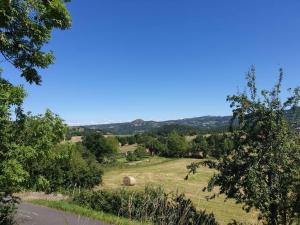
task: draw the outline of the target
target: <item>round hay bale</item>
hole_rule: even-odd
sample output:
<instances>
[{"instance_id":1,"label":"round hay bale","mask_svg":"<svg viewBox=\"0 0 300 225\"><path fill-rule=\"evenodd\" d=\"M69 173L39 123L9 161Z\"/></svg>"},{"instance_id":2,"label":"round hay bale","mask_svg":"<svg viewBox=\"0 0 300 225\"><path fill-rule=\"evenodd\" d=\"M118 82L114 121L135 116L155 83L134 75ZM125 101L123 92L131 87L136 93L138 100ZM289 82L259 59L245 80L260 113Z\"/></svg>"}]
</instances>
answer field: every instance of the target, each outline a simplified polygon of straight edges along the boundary
<instances>
[{"instance_id":1,"label":"round hay bale","mask_svg":"<svg viewBox=\"0 0 300 225\"><path fill-rule=\"evenodd\" d=\"M125 176L123 179L123 184L126 186L134 186L136 183L136 179L134 177L130 176Z\"/></svg>"}]
</instances>

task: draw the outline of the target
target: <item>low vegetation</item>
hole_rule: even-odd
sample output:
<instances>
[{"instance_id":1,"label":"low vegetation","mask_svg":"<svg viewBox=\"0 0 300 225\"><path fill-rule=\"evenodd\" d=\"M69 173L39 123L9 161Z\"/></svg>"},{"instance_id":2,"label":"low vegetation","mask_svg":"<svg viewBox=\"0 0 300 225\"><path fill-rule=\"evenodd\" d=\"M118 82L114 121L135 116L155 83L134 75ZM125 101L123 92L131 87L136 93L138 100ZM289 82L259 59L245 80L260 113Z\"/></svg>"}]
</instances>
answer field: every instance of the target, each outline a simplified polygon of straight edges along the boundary
<instances>
[{"instance_id":1,"label":"low vegetation","mask_svg":"<svg viewBox=\"0 0 300 225\"><path fill-rule=\"evenodd\" d=\"M232 222L233 219L249 224L253 224L257 223L257 211L252 211L247 213L242 210L242 204L237 204L232 200L225 201L225 196L221 195L217 198L209 200L211 193L201 191L207 184L210 177L212 177L215 171L206 167L201 167L198 172L187 181L184 179L188 171L185 166L198 161L197 159L190 159L182 158L182 159L158 157L154 156L146 159L136 164L131 164L125 163L124 167L115 167L105 170L103 177L103 184L97 188L101 190L117 190L123 187L123 188L130 190L143 190L148 185L160 185L164 188L166 192L180 193L184 193L187 198L191 199L196 208L200 210L206 210L207 213L214 213L217 221L221 224L226 224ZM124 176L131 176L136 177L137 183L134 187L125 187L121 184Z\"/></svg>"},{"instance_id":2,"label":"low vegetation","mask_svg":"<svg viewBox=\"0 0 300 225\"><path fill-rule=\"evenodd\" d=\"M205 211L196 210L191 200L185 198L184 194L166 194L164 190L160 187L146 186L144 190L134 191L122 189L110 191L106 190L92 191L83 191L76 195L73 200L76 203L80 205L94 210L107 212L116 215L144 222L148 221L158 225L171 225L175 224L180 225L216 225L217 223L212 213L207 215Z\"/></svg>"},{"instance_id":3,"label":"low vegetation","mask_svg":"<svg viewBox=\"0 0 300 225\"><path fill-rule=\"evenodd\" d=\"M136 221L125 218L111 214L94 210L79 206L80 205L71 202L63 201L57 201L37 200L33 200L29 202L31 203L48 207L76 214L77 215L83 216L105 222L116 225L151 225L151 223L143 223L139 221Z\"/></svg>"}]
</instances>

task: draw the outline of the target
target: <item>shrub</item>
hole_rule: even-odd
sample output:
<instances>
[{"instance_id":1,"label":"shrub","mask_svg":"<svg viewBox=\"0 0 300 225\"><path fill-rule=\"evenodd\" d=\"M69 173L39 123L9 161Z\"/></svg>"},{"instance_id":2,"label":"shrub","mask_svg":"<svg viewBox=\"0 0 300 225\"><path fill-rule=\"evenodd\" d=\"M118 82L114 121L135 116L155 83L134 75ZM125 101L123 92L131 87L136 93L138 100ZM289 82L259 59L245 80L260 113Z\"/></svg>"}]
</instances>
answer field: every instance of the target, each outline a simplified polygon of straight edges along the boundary
<instances>
[{"instance_id":1,"label":"shrub","mask_svg":"<svg viewBox=\"0 0 300 225\"><path fill-rule=\"evenodd\" d=\"M166 157L167 156L170 157L181 157L185 155L187 150L188 150L188 144L184 136L179 135L177 132L174 131L170 133L167 138L167 148L168 148Z\"/></svg>"},{"instance_id":2,"label":"shrub","mask_svg":"<svg viewBox=\"0 0 300 225\"><path fill-rule=\"evenodd\" d=\"M146 156L147 158L148 153L146 151L145 147L141 146L139 146L133 151L135 152L128 152L126 157L127 161L136 161L144 159Z\"/></svg>"},{"instance_id":3,"label":"shrub","mask_svg":"<svg viewBox=\"0 0 300 225\"><path fill-rule=\"evenodd\" d=\"M102 171L99 163L95 159L93 155L86 150L84 148L81 143L73 144L75 143L58 144L53 150L51 157L45 161L45 167L42 173L44 178L37 183L42 184L38 186L40 190L46 184L45 179L49 181L50 184L48 189L43 191L55 191L61 188L72 188L74 187L91 188L101 183L102 179Z\"/></svg>"},{"instance_id":4,"label":"shrub","mask_svg":"<svg viewBox=\"0 0 300 225\"><path fill-rule=\"evenodd\" d=\"M126 158L127 161L138 161L139 160L137 156L136 156L134 152L128 152Z\"/></svg>"},{"instance_id":5,"label":"shrub","mask_svg":"<svg viewBox=\"0 0 300 225\"><path fill-rule=\"evenodd\" d=\"M148 154L147 153L145 147L141 146L139 146L135 149L134 153L139 159L143 159L143 158L147 157Z\"/></svg>"},{"instance_id":6,"label":"shrub","mask_svg":"<svg viewBox=\"0 0 300 225\"><path fill-rule=\"evenodd\" d=\"M19 203L19 199L15 197L9 196L3 195L5 194L0 194L0 225L11 225L15 224L15 222L14 218L16 213L17 207L16 205Z\"/></svg>"},{"instance_id":7,"label":"shrub","mask_svg":"<svg viewBox=\"0 0 300 225\"><path fill-rule=\"evenodd\" d=\"M199 225L201 224L214 225L218 224L215 219L213 214L208 214L204 211L197 211L190 199L188 199L182 194L166 194L162 188L160 187L147 186L143 191L131 191L123 189L112 191L103 190L97 191L84 191L76 194L73 200L76 204L93 209L93 210L102 211L120 216L145 222L150 221L158 225L171 225L175 224L180 225Z\"/></svg>"},{"instance_id":8,"label":"shrub","mask_svg":"<svg viewBox=\"0 0 300 225\"><path fill-rule=\"evenodd\" d=\"M82 143L91 153L95 155L96 159L100 162L106 163L111 160L109 159L115 157L119 150L119 143L116 137L109 137L105 138L102 134L96 133L92 133L84 136L83 135L83 139Z\"/></svg>"}]
</instances>

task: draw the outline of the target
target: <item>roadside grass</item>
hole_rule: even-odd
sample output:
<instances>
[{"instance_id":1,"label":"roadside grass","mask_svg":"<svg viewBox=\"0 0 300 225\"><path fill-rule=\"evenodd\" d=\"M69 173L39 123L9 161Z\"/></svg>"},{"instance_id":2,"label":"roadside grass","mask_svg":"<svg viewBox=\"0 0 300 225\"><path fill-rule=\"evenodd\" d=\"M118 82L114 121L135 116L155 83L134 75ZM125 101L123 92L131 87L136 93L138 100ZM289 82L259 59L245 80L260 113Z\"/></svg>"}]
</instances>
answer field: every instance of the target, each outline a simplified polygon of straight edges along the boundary
<instances>
[{"instance_id":1,"label":"roadside grass","mask_svg":"<svg viewBox=\"0 0 300 225\"><path fill-rule=\"evenodd\" d=\"M99 212L94 210L88 209L66 201L61 201L39 200L30 200L32 201L27 201L30 203L47 207L60 210L67 212L73 213L77 215L85 216L86 217L104 222L115 225L151 225L151 223L145 223L137 221L135 221L125 218L103 212Z\"/></svg>"},{"instance_id":2,"label":"roadside grass","mask_svg":"<svg viewBox=\"0 0 300 225\"><path fill-rule=\"evenodd\" d=\"M242 205L236 203L232 200L225 200L225 196L221 195L211 200L207 200L209 196L212 196L214 192L209 193L201 191L207 184L209 179L215 172L214 170L204 167L199 168L199 172L194 175L190 176L189 180L185 181L184 178L186 176L187 172L186 166L196 159L168 159L160 157L151 157L136 164L128 164L122 168L111 168L105 171L103 178L103 184L96 189L114 189L122 187L128 189L142 189L148 184L158 184L163 186L167 192L174 192L185 193L188 198L190 198L198 209L204 209L208 212L213 212L215 215L218 222L222 224L227 224L235 219L236 220L248 224L257 224L257 212L253 211L247 213L242 210ZM122 180L124 176L132 176L136 178L137 182L136 186L130 187L126 187L122 185Z\"/></svg>"}]
</instances>

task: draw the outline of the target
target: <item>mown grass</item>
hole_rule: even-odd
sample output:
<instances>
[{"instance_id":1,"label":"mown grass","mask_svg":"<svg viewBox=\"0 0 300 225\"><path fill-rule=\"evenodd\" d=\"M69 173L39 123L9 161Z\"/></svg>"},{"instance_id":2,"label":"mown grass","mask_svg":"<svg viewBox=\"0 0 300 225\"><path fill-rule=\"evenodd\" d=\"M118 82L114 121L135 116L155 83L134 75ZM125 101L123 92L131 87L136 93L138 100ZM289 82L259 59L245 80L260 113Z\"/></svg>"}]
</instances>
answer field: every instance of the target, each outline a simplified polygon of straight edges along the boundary
<instances>
[{"instance_id":1,"label":"mown grass","mask_svg":"<svg viewBox=\"0 0 300 225\"><path fill-rule=\"evenodd\" d=\"M134 145L128 145L120 146L120 151L121 153L125 153L130 151L134 151L137 147L139 145L135 144L132 144Z\"/></svg>"},{"instance_id":2,"label":"mown grass","mask_svg":"<svg viewBox=\"0 0 300 225\"><path fill-rule=\"evenodd\" d=\"M242 210L242 206L237 204L232 200L225 201L225 197L222 195L214 199L208 201L206 198L214 193L203 192L202 189L206 186L209 179L216 171L205 167L201 167L198 173L190 177L187 181L183 180L187 173L186 166L196 159L169 159L158 157L152 157L154 158L149 158L142 162L134 165L128 165L122 168L111 168L104 173L103 181L103 185L98 187L99 188L110 189L123 187L133 189L139 189L143 188L148 184L160 184L169 192L171 191L176 192L185 193L187 197L191 198L195 205L200 209L204 209L208 212L213 212L218 220L221 224L226 224L230 222L234 219L241 222L249 224L257 224L257 213L253 212L247 213ZM122 184L123 177L129 175L135 177L137 181L137 185L133 187L124 187Z\"/></svg>"},{"instance_id":3,"label":"mown grass","mask_svg":"<svg viewBox=\"0 0 300 225\"><path fill-rule=\"evenodd\" d=\"M151 223L144 223L127 219L103 212L100 212L88 209L66 201L59 201L39 200L31 200L30 203L44 206L72 213L90 218L111 224L118 225L151 225Z\"/></svg>"}]
</instances>

